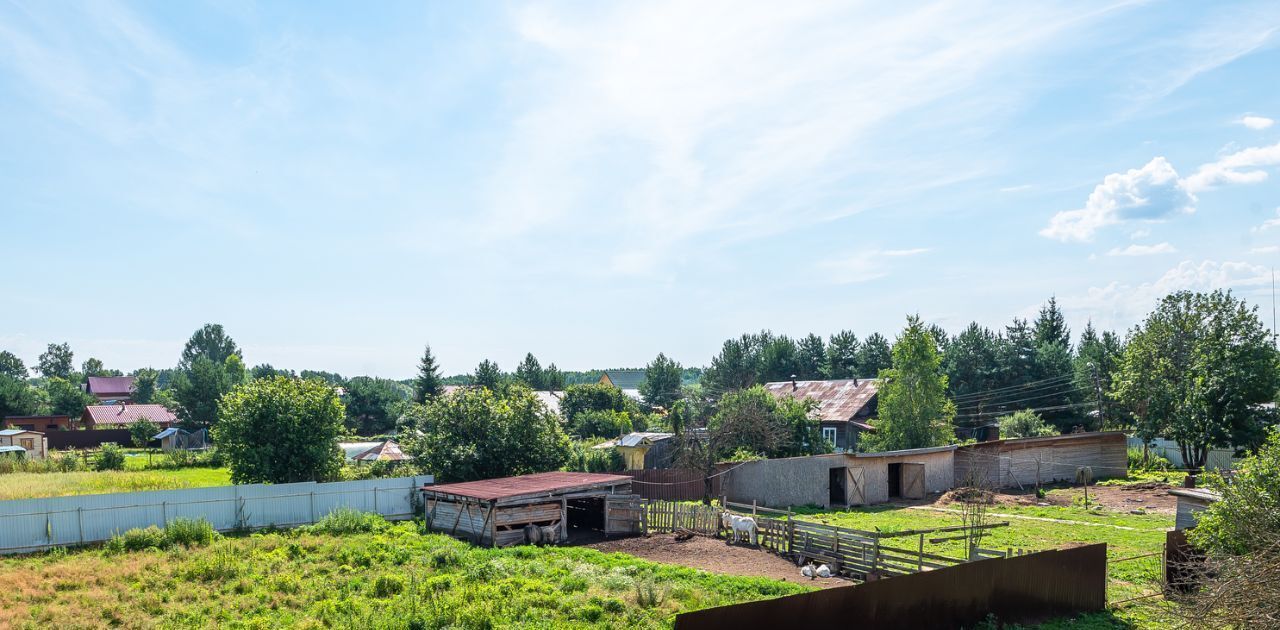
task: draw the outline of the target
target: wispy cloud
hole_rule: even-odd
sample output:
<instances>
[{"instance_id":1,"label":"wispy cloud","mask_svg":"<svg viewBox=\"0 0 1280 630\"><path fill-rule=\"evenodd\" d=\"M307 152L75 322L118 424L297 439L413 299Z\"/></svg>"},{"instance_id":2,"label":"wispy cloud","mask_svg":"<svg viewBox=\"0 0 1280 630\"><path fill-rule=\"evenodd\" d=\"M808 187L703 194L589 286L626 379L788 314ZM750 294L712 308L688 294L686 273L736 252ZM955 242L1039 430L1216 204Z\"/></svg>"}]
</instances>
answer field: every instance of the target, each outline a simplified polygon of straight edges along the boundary
<instances>
[{"instance_id":1,"label":"wispy cloud","mask_svg":"<svg viewBox=\"0 0 1280 630\"><path fill-rule=\"evenodd\" d=\"M1249 129L1258 130L1264 130L1270 128L1274 123L1273 119L1265 117L1253 115L1245 115L1238 122Z\"/></svg>"},{"instance_id":2,"label":"wispy cloud","mask_svg":"<svg viewBox=\"0 0 1280 630\"><path fill-rule=\"evenodd\" d=\"M929 252L930 248L911 248L888 250L872 249L864 250L852 255L823 261L818 264L818 270L834 283L845 284L864 282L884 277L891 272L886 259L915 256Z\"/></svg>"},{"instance_id":3,"label":"wispy cloud","mask_svg":"<svg viewBox=\"0 0 1280 630\"><path fill-rule=\"evenodd\" d=\"M1176 253L1177 249L1168 242L1164 242L1154 245L1146 245L1132 244L1124 248L1114 248L1108 252L1107 256L1147 256L1152 255Z\"/></svg>"},{"instance_id":4,"label":"wispy cloud","mask_svg":"<svg viewBox=\"0 0 1280 630\"><path fill-rule=\"evenodd\" d=\"M1259 167L1270 166L1280 164L1280 142L1273 145L1258 147L1252 147L1232 153L1212 162L1203 165L1193 174L1186 178L1186 186L1192 193L1214 188L1224 184L1235 184L1256 183L1264 181L1268 178L1268 172Z\"/></svg>"},{"instance_id":5,"label":"wispy cloud","mask_svg":"<svg viewBox=\"0 0 1280 630\"><path fill-rule=\"evenodd\" d=\"M1276 217L1265 221L1261 224L1252 228L1251 231L1255 233L1263 232L1271 229L1280 226L1280 206L1276 210Z\"/></svg>"},{"instance_id":6,"label":"wispy cloud","mask_svg":"<svg viewBox=\"0 0 1280 630\"><path fill-rule=\"evenodd\" d=\"M1028 190L1032 188L1032 184L1024 184L1020 185L999 188L999 192L1004 193L1018 192Z\"/></svg>"},{"instance_id":7,"label":"wispy cloud","mask_svg":"<svg viewBox=\"0 0 1280 630\"><path fill-rule=\"evenodd\" d=\"M1251 248L1249 251L1250 254L1268 254L1280 252L1280 246L1272 245L1268 246L1262 246Z\"/></svg>"},{"instance_id":8,"label":"wispy cloud","mask_svg":"<svg viewBox=\"0 0 1280 630\"><path fill-rule=\"evenodd\" d=\"M1084 294L1064 297L1061 302L1086 315L1103 327L1125 328L1140 320L1166 295L1181 290L1205 291L1224 288L1246 293L1255 292L1270 284L1270 270L1264 266L1238 261L1219 262L1208 260L1197 263L1187 260L1168 270L1155 281L1133 284L1116 281L1101 287L1090 287Z\"/></svg>"}]
</instances>

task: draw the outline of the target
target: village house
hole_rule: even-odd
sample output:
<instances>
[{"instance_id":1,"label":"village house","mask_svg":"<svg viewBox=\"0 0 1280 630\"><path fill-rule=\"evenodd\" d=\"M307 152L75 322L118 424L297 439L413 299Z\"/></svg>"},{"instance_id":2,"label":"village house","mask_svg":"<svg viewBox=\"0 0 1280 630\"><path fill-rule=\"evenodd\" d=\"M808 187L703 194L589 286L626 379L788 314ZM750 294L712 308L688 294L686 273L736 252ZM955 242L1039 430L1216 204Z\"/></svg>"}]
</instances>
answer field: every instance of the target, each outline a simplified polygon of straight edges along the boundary
<instances>
[{"instance_id":1,"label":"village house","mask_svg":"<svg viewBox=\"0 0 1280 630\"><path fill-rule=\"evenodd\" d=\"M127 402L131 400L135 378L130 376L112 377L92 377L87 377L87 382L84 390L101 402Z\"/></svg>"},{"instance_id":2,"label":"village house","mask_svg":"<svg viewBox=\"0 0 1280 630\"><path fill-rule=\"evenodd\" d=\"M626 470L658 469L671 467L675 452L676 443L674 434L657 432L632 432L615 439L607 441L593 447L595 449L606 449L615 448L623 457Z\"/></svg>"},{"instance_id":3,"label":"village house","mask_svg":"<svg viewBox=\"0 0 1280 630\"><path fill-rule=\"evenodd\" d=\"M30 431L49 431L72 430L73 426L71 417L64 415L38 415L36 416L8 416L0 420L0 429L22 429Z\"/></svg>"},{"instance_id":4,"label":"village house","mask_svg":"<svg viewBox=\"0 0 1280 630\"><path fill-rule=\"evenodd\" d=\"M5 429L0 431L0 447L8 451L15 451L15 447L20 448L28 459L43 459L47 454L47 442L42 433L23 429Z\"/></svg>"},{"instance_id":5,"label":"village house","mask_svg":"<svg viewBox=\"0 0 1280 630\"><path fill-rule=\"evenodd\" d=\"M108 405L92 405L86 407L81 417L81 422L86 429L126 428L137 420L149 420L161 428L167 428L177 423L178 419L174 414L162 405L158 404L128 404L121 403Z\"/></svg>"},{"instance_id":6,"label":"village house","mask_svg":"<svg viewBox=\"0 0 1280 630\"><path fill-rule=\"evenodd\" d=\"M795 380L765 383L765 389L778 398L786 397L811 400L818 404L814 414L820 422L823 438L832 443L836 453L857 452L861 432L874 430L870 423L876 414L879 381L875 379L854 379L802 381Z\"/></svg>"},{"instance_id":7,"label":"village house","mask_svg":"<svg viewBox=\"0 0 1280 630\"><path fill-rule=\"evenodd\" d=\"M610 370L602 373L598 383L610 385L619 389L627 396L638 401L643 400L639 389L646 379L646 374L644 370Z\"/></svg>"}]
</instances>

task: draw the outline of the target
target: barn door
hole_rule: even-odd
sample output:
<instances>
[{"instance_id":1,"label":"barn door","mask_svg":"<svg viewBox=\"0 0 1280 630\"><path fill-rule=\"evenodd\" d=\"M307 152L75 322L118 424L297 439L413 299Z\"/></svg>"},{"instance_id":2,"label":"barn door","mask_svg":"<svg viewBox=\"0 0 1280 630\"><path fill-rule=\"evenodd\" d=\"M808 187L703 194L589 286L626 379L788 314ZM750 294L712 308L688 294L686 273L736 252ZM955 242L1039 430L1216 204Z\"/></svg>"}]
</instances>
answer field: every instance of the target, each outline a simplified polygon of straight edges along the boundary
<instances>
[{"instance_id":1,"label":"barn door","mask_svg":"<svg viewBox=\"0 0 1280 630\"><path fill-rule=\"evenodd\" d=\"M850 467L846 469L847 479L846 487L847 491L847 501L847 506L866 505L865 486L865 480L863 468L859 467Z\"/></svg>"},{"instance_id":2,"label":"barn door","mask_svg":"<svg viewBox=\"0 0 1280 630\"><path fill-rule=\"evenodd\" d=\"M639 495L608 495L605 500L605 534L635 534L642 533L642 518L644 506L643 501Z\"/></svg>"},{"instance_id":3,"label":"barn door","mask_svg":"<svg viewBox=\"0 0 1280 630\"><path fill-rule=\"evenodd\" d=\"M925 484L924 479L925 465L918 463L903 463L901 466L901 493L903 498L919 499L924 498L925 492Z\"/></svg>"}]
</instances>

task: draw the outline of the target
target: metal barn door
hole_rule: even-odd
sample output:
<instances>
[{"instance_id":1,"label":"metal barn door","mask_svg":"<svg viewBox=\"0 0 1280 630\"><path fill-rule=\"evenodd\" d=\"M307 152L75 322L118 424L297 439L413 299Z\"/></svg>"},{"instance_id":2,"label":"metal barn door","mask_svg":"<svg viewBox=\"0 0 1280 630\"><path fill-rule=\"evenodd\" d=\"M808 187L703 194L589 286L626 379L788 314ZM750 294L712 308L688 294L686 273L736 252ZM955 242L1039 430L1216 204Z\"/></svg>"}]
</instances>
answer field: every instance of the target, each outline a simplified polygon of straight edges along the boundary
<instances>
[{"instance_id":1,"label":"metal barn door","mask_svg":"<svg viewBox=\"0 0 1280 630\"><path fill-rule=\"evenodd\" d=\"M846 469L847 479L846 487L847 495L847 499L846 504L849 506L866 505L865 484L865 480L863 468L859 467L850 467Z\"/></svg>"},{"instance_id":2,"label":"metal barn door","mask_svg":"<svg viewBox=\"0 0 1280 630\"><path fill-rule=\"evenodd\" d=\"M642 498L638 495L610 495L605 498L605 534L635 534L642 533L642 521L644 506Z\"/></svg>"},{"instance_id":3,"label":"metal barn door","mask_svg":"<svg viewBox=\"0 0 1280 630\"><path fill-rule=\"evenodd\" d=\"M902 498L919 499L924 498L925 494L925 465L920 463L903 463L901 466L901 494Z\"/></svg>"}]
</instances>

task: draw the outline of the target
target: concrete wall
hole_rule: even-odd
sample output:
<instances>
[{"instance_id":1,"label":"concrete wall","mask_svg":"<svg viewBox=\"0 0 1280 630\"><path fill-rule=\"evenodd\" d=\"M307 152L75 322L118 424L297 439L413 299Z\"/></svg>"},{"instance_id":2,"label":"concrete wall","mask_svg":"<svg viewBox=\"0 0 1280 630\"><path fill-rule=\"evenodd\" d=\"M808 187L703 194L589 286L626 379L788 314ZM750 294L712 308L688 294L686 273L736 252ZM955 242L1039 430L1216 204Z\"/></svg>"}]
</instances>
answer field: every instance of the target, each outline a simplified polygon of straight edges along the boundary
<instances>
[{"instance_id":1,"label":"concrete wall","mask_svg":"<svg viewBox=\"0 0 1280 630\"><path fill-rule=\"evenodd\" d=\"M969 474L975 474L992 488L1033 488L1037 482L1074 481L1078 468L1087 466L1092 469L1094 479L1127 475L1127 448L1125 435L1117 432L1106 433L1074 434L1041 438L1011 439L965 446L956 449L955 486L967 485Z\"/></svg>"},{"instance_id":2,"label":"concrete wall","mask_svg":"<svg viewBox=\"0 0 1280 630\"><path fill-rule=\"evenodd\" d=\"M726 474L722 483L722 492L730 501L749 504L754 500L759 505L776 508L811 505L831 508L829 470L833 468L861 468L866 505L888 502L888 465L894 463L917 463L925 465L925 491L938 494L951 489L954 477L953 450L932 451L924 448L925 452L900 451L889 454L838 454L758 461L745 463Z\"/></svg>"}]
</instances>

